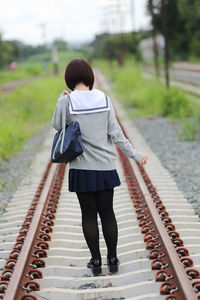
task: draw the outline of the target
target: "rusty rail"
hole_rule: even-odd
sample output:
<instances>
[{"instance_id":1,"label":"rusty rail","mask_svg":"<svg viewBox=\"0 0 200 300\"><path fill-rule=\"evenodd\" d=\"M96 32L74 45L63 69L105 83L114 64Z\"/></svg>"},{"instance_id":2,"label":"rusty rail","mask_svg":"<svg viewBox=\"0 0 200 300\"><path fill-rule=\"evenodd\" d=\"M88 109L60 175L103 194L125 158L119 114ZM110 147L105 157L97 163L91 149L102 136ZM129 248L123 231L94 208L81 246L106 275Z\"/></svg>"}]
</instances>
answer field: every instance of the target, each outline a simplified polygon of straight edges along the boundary
<instances>
[{"instance_id":1,"label":"rusty rail","mask_svg":"<svg viewBox=\"0 0 200 300\"><path fill-rule=\"evenodd\" d=\"M160 289L161 294L169 294L165 299L176 300L196 300L198 299L195 293L200 292L199 283L200 274L198 270L192 269L193 265L193 261L189 256L189 252L184 246L183 241L179 238L179 234L175 231L175 227L172 223L164 206L143 167L134 161L127 158L125 154L118 148L118 151L124 171L124 173L132 200L137 214L142 233L145 234L144 239L146 243L146 248L150 250L149 258L154 259L152 263L152 269L157 270L156 276L156 280L162 282ZM126 137L128 137L121 122L118 117L118 121ZM96 74L96 80L103 91L102 83ZM186 272L184 268L191 267ZM194 283L189 281L195 279Z\"/></svg>"},{"instance_id":2,"label":"rusty rail","mask_svg":"<svg viewBox=\"0 0 200 300\"><path fill-rule=\"evenodd\" d=\"M9 300L15 300L38 299L33 295L28 293L34 290L39 290L39 284L34 281L35 278L42 278L42 272L36 268L45 267L45 262L41 259L48 256L46 251L49 247L47 242L51 240L49 233L51 233L54 222L56 210L65 170L67 164L55 164L51 166L50 162L46 168L51 168L44 180L42 190L37 199L35 205L32 204L29 210L33 208L31 221L25 234L23 242L23 246L20 250L15 247L11 253L18 250L18 255L14 261L11 260L6 263L6 268L1 276L1 286L5 283L5 295L0 299Z\"/></svg>"},{"instance_id":3,"label":"rusty rail","mask_svg":"<svg viewBox=\"0 0 200 300\"><path fill-rule=\"evenodd\" d=\"M138 221L143 233L145 233L144 239L146 243L146 248L151 250L150 257L154 259L152 263L152 269L162 270L156 273L156 280L163 281L160 290L161 294L169 294L171 298L169 299L189 300L196 300L197 298L191 283L190 282L171 240L167 232L162 220L154 203L151 195L144 181L137 165L134 161L130 161L120 150L118 150L122 164L123 164L124 174L126 178L130 194L136 210Z\"/></svg>"},{"instance_id":4,"label":"rusty rail","mask_svg":"<svg viewBox=\"0 0 200 300\"><path fill-rule=\"evenodd\" d=\"M193 264L188 252L178 234L165 208L143 167L128 158L118 149L119 156L121 161L132 201L136 211L139 224L141 231L144 235L144 239L147 249L150 250L149 257L152 261L152 269L157 270L155 277L157 281L161 281L160 293L166 295L166 300L197 300L195 292L199 292L199 281L200 275L198 271L192 268ZM54 224L54 220L65 170L66 164L53 165L48 164L47 169L30 208L20 231L20 235L14 248L10 255L10 260L6 263L5 270L1 273L0 291L0 299L9 300L37 300L36 296L32 295L31 292L40 289L39 285L34 279L42 278L42 273L38 268L45 267L45 262L42 258L47 257L48 243L51 239L52 228ZM1 296L4 292L5 295Z\"/></svg>"},{"instance_id":5,"label":"rusty rail","mask_svg":"<svg viewBox=\"0 0 200 300\"><path fill-rule=\"evenodd\" d=\"M199 87L200 87L199 84L185 80L181 79L176 79L178 78L171 77L171 81L178 82L190 85L190 86ZM200 97L200 93L197 93L197 92L186 89L184 89L184 91L191 95L199 98ZM153 68L152 70L148 69L149 70L145 69L144 72L145 72L152 75L153 77L154 73ZM163 76L160 77L164 78ZM180 89L182 88L180 87L179 87Z\"/></svg>"}]
</instances>

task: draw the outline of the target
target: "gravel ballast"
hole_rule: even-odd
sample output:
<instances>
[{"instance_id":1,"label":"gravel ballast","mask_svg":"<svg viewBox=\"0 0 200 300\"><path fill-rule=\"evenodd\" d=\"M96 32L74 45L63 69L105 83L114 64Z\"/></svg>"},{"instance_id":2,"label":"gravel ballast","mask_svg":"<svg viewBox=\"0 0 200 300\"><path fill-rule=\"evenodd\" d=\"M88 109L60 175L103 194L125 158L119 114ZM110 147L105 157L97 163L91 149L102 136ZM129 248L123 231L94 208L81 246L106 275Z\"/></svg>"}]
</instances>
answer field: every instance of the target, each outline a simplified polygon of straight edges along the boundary
<instances>
[{"instance_id":1,"label":"gravel ballast","mask_svg":"<svg viewBox=\"0 0 200 300\"><path fill-rule=\"evenodd\" d=\"M143 118L135 119L134 123L137 127L145 139L147 143L158 157L165 168L169 170L179 188L184 194L189 202L192 203L194 209L196 213L200 216L200 141L192 141L192 142L180 140L181 125L173 122L165 118L159 117L153 117L151 118Z\"/></svg>"}]
</instances>

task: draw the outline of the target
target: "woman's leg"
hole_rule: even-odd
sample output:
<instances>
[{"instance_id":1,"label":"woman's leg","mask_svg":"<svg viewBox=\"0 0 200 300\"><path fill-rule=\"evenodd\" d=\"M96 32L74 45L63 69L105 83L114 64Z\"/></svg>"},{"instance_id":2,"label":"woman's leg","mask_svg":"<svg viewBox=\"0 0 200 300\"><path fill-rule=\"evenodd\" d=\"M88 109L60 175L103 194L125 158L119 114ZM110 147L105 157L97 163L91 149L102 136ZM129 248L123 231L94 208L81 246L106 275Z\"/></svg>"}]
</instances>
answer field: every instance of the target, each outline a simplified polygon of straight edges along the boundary
<instances>
[{"instance_id":1,"label":"woman's leg","mask_svg":"<svg viewBox=\"0 0 200 300\"><path fill-rule=\"evenodd\" d=\"M107 247L108 251L107 255L109 258L112 257L116 257L117 255L116 250L117 246L118 234L118 229L116 220L115 215L113 209L113 189L109 189L111 190L99 191L101 192L96 192L97 205L97 209L101 219L103 233Z\"/></svg>"},{"instance_id":2,"label":"woman's leg","mask_svg":"<svg viewBox=\"0 0 200 300\"><path fill-rule=\"evenodd\" d=\"M101 261L101 256L99 246L99 232L97 220L97 209L96 200L94 192L86 192L82 193L77 193L77 195L80 205L82 213L82 225L84 236L90 251L93 259L100 259Z\"/></svg>"}]
</instances>

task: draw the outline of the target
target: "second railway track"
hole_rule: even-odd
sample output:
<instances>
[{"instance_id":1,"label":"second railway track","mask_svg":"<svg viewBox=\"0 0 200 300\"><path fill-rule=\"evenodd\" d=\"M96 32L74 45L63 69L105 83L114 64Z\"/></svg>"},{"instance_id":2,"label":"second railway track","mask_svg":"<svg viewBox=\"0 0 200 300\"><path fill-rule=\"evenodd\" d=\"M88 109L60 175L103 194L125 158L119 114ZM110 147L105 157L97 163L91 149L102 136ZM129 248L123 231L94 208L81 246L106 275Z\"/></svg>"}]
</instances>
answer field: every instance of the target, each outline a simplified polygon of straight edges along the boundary
<instances>
[{"instance_id":1,"label":"second railway track","mask_svg":"<svg viewBox=\"0 0 200 300\"><path fill-rule=\"evenodd\" d=\"M186 91L186 92L191 95L196 97L195 98L199 99L200 95L200 70L193 70L189 68L180 68L175 66L170 68L170 82L172 86L175 86L181 89ZM143 73L146 79L151 78L155 76L153 67L147 66L146 65L143 69ZM162 68L160 71L160 79L164 81L164 71Z\"/></svg>"},{"instance_id":2,"label":"second railway track","mask_svg":"<svg viewBox=\"0 0 200 300\"><path fill-rule=\"evenodd\" d=\"M156 300L160 299L177 300L187 300L200 299L200 274L196 267L200 259L200 236L196 235L197 249L193 248L193 257L189 257L189 252L183 241L191 238L191 232L199 232L200 224L194 214L188 210L186 216L191 219L191 227L183 228L183 232L180 237L172 220L183 220L182 216L165 203L156 191L144 169L139 167L135 162L128 159L118 150L119 159L117 165L122 185L115 189L114 205L119 231L118 254L121 263L117 274L113 275L109 274L107 266L103 265L101 276L94 277L86 265L90 257L81 229L81 214L75 194L67 191L67 173L65 169L66 165L54 165L48 164L43 177L38 185L32 202L22 198L11 202L3 221L0 225L0 231L5 233L0 242L0 255L6 259L1 275L0 290L0 299L8 300L65 299L113 299ZM103 262L105 264L106 248L99 221L100 233L100 243ZM183 218L186 212L183 210Z\"/></svg>"}]
</instances>

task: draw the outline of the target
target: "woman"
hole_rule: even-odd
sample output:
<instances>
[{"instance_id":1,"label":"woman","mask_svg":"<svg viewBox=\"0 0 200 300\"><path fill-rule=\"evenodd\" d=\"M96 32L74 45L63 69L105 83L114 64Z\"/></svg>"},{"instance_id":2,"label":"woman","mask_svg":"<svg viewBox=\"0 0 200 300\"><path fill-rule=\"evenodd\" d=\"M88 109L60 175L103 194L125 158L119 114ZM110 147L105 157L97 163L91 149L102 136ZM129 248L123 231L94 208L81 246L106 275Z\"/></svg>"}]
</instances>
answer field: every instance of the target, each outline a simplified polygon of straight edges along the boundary
<instances>
[{"instance_id":1,"label":"woman","mask_svg":"<svg viewBox=\"0 0 200 300\"><path fill-rule=\"evenodd\" d=\"M65 73L65 80L67 85L72 92L65 91L60 95L52 121L52 126L58 131L62 129L62 112L67 103L66 119L68 124L75 120L79 122L80 126L83 144L83 153L74 160L69 163L69 191L76 192L79 202L82 214L82 226L84 235L92 257L86 267L91 268L94 275L101 273L101 255L99 247L99 232L97 220L97 211L101 220L103 233L107 248L107 262L110 272L114 273L118 271L119 260L117 257L117 250L118 230L115 215L113 209L113 188L120 185L120 180L116 170L114 162L116 155L113 146L113 142L128 156L134 159L142 164L146 164L147 156L141 153L136 151L125 137L116 119L112 104L108 96L98 89L93 89L94 79L94 75L90 66L85 60L75 58L67 65Z\"/></svg>"}]
</instances>

